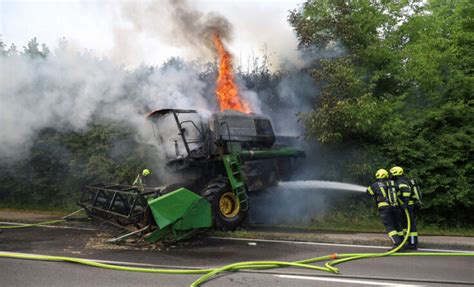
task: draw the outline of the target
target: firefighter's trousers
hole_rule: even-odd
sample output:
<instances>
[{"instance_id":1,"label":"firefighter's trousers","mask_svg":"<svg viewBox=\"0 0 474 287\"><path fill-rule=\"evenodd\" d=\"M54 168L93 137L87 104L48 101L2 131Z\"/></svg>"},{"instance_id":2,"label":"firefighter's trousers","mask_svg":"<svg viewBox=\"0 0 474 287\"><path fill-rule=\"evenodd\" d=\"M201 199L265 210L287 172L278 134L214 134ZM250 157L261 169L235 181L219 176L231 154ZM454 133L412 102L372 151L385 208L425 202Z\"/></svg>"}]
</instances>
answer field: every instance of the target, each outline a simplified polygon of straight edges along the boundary
<instances>
[{"instance_id":1,"label":"firefighter's trousers","mask_svg":"<svg viewBox=\"0 0 474 287\"><path fill-rule=\"evenodd\" d=\"M411 224L409 236L408 244L413 245L411 246L417 247L418 243L418 236L416 222L415 205L408 205L407 208L409 215ZM403 229L405 233L407 229L407 221L405 216L402 216Z\"/></svg>"},{"instance_id":2,"label":"firefighter's trousers","mask_svg":"<svg viewBox=\"0 0 474 287\"><path fill-rule=\"evenodd\" d=\"M397 227L397 223L399 220L399 208L397 207L387 206L388 207L383 207L379 208L379 215L385 228L388 235L394 245L399 245L402 241L402 237L398 234Z\"/></svg>"}]
</instances>

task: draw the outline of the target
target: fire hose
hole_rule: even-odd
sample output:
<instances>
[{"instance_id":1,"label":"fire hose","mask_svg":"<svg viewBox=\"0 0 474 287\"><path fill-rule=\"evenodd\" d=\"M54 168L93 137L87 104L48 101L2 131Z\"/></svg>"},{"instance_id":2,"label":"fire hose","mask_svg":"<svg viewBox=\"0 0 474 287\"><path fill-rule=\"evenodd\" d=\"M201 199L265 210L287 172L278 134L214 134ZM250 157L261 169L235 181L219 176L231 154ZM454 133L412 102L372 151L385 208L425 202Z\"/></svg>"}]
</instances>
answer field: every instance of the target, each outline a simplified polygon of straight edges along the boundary
<instances>
[{"instance_id":1,"label":"fire hose","mask_svg":"<svg viewBox=\"0 0 474 287\"><path fill-rule=\"evenodd\" d=\"M45 225L56 224L64 222L66 222L66 219L84 210L83 208L80 209L75 211L65 216L60 219L54 220L50 220L36 223L28 224L16 224L0 226L0 230L3 229L14 229L32 227L39 227Z\"/></svg>"},{"instance_id":2,"label":"fire hose","mask_svg":"<svg viewBox=\"0 0 474 287\"><path fill-rule=\"evenodd\" d=\"M402 243L396 248L387 252L381 253L356 253L334 254L312 258L294 262L272 261L252 261L235 263L216 268L187 270L181 269L163 269L149 268L131 267L101 263L90 260L78 258L61 256L35 255L14 253L4 252L0 252L0 257L11 258L39 260L72 262L96 267L123 271L153 273L168 274L181 274L185 275L196 274L203 274L200 278L192 283L190 287L196 287L205 282L215 275L228 271L237 271L243 269L266 269L290 266L328 272L331 273L340 274L340 270L333 266L354 260L392 256L474 256L474 252L457 253L441 252L425 252L403 253L397 253L404 245L407 241L411 226L410 218L407 210L405 209L408 224L406 234ZM13 227L8 225L8 228L14 228L35 226L47 224L43 221L42 223L32 224ZM309 265L312 263L321 262L326 260L325 267L321 266ZM49 224L62 222L66 220L62 219L60 220L46 222ZM5 226L0 226L0 228L5 228Z\"/></svg>"},{"instance_id":3,"label":"fire hose","mask_svg":"<svg viewBox=\"0 0 474 287\"><path fill-rule=\"evenodd\" d=\"M31 227L35 227L53 224L62 223L60 222L64 222L67 220L61 219L59 220L53 220L36 223L30 224L12 225L10 225L0 226L0 229L14 229Z\"/></svg>"}]
</instances>

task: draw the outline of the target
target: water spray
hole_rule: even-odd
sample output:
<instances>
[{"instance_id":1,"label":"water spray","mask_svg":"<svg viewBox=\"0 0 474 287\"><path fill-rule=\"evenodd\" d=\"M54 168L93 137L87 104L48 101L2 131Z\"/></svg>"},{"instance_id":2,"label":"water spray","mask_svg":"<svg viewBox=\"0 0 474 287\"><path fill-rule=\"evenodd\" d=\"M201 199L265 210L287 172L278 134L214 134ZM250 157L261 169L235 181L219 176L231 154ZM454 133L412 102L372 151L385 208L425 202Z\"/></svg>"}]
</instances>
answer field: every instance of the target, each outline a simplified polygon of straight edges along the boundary
<instances>
[{"instance_id":1,"label":"water spray","mask_svg":"<svg viewBox=\"0 0 474 287\"><path fill-rule=\"evenodd\" d=\"M297 181L279 182L279 186L286 188L314 189L328 189L341 190L350 191L365 192L366 187L354 184L347 183L341 182L330 181L314 180L306 180L302 181Z\"/></svg>"}]
</instances>

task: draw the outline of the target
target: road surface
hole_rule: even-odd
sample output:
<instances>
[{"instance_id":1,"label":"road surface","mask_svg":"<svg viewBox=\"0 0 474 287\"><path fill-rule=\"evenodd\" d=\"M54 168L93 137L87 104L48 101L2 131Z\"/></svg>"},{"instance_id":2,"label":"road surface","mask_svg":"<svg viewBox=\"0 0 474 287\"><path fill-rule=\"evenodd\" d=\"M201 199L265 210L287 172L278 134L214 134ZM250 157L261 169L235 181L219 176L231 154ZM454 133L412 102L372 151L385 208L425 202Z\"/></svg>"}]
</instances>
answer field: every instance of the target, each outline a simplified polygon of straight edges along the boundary
<instances>
[{"instance_id":1,"label":"road surface","mask_svg":"<svg viewBox=\"0 0 474 287\"><path fill-rule=\"evenodd\" d=\"M139 248L131 246L119 246L103 243L106 236L99 231L55 228L27 228L14 230L4 230L0 235L0 251L50 255L60 255L109 261L124 265L142 265L152 267L170 267L209 268L242 261L269 260L294 261L336 253L384 252L384 248L367 246L284 242L273 241L239 240L201 237L191 241L171 246L146 246ZM294 268L284 268L260 271L245 271L225 274L206 282L204 286L333 286L474 286L474 257L409 257L388 257L374 259L360 260L340 265L341 275ZM0 286L188 286L201 275L168 275L128 272L102 269L65 262L53 262L0 258Z\"/></svg>"}]
</instances>

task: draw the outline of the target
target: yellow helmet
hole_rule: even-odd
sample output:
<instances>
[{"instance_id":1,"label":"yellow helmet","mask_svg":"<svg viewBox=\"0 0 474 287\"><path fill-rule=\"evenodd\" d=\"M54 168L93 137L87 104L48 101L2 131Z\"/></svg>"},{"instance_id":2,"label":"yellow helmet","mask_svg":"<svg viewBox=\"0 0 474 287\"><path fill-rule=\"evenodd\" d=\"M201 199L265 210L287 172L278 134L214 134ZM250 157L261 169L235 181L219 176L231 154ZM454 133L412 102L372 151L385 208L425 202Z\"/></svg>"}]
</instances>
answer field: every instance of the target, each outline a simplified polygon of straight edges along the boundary
<instances>
[{"instance_id":1,"label":"yellow helmet","mask_svg":"<svg viewBox=\"0 0 474 287\"><path fill-rule=\"evenodd\" d=\"M388 174L387 170L383 169L379 169L379 171L378 169L375 175L376 178L379 179L388 178Z\"/></svg>"},{"instance_id":2,"label":"yellow helmet","mask_svg":"<svg viewBox=\"0 0 474 287\"><path fill-rule=\"evenodd\" d=\"M142 175L145 176L149 176L147 175L151 174L151 171L149 169L145 169L142 171Z\"/></svg>"},{"instance_id":3,"label":"yellow helmet","mask_svg":"<svg viewBox=\"0 0 474 287\"><path fill-rule=\"evenodd\" d=\"M398 176L403 175L404 172L402 168L398 166L397 166L390 168L390 173L394 176Z\"/></svg>"}]
</instances>

